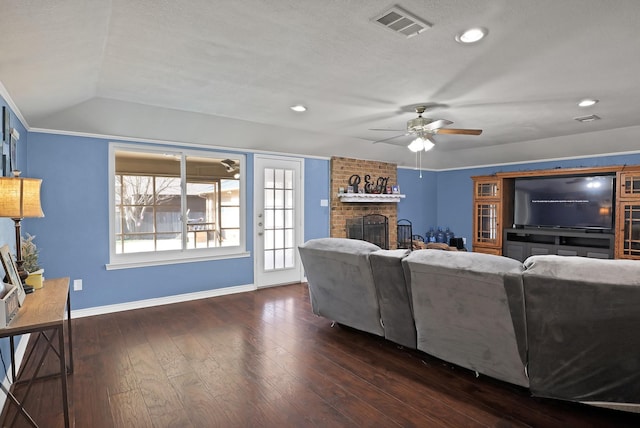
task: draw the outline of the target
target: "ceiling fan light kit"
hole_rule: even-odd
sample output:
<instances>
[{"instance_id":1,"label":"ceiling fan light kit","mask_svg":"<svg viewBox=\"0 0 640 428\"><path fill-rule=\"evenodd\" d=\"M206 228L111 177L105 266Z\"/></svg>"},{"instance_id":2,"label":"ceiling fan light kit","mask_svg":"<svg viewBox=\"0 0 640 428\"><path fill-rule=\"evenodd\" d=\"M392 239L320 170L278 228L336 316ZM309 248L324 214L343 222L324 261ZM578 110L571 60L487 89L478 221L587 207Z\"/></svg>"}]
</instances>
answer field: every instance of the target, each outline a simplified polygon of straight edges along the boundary
<instances>
[{"instance_id":1,"label":"ceiling fan light kit","mask_svg":"<svg viewBox=\"0 0 640 428\"><path fill-rule=\"evenodd\" d=\"M418 152L422 150L427 151L431 150L435 145L430 139L420 136L412 141L408 146L409 150L413 152Z\"/></svg>"}]
</instances>

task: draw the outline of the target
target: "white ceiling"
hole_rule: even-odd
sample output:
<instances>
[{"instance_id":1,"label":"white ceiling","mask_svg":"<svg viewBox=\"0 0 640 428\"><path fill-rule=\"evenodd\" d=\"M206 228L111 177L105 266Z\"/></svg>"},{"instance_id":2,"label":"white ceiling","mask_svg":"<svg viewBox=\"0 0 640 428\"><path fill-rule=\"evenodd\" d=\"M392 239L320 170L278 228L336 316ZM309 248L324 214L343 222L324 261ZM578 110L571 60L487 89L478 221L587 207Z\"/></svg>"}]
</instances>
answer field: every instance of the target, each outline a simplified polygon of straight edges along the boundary
<instances>
[{"instance_id":1,"label":"white ceiling","mask_svg":"<svg viewBox=\"0 0 640 428\"><path fill-rule=\"evenodd\" d=\"M424 117L452 120L454 128L482 128L481 136L435 135L436 148L421 157L424 168L441 169L640 150L640 0L397 0L245 0L239 1L185 0L0 0L0 81L30 129L97 134L319 156L335 155L388 161L407 166L415 165L415 155L402 146L371 143L401 132L369 130L373 128L402 129L417 104L430 106ZM416 37L404 38L370 21L395 3L434 26ZM457 32L476 25L488 28L489 37L474 46L463 46L453 40ZM595 97L601 101L591 108L580 108L575 104L584 97ZM572 118L593 114L603 118L597 122L580 123ZM293 113L288 107L299 102L309 107L306 113Z\"/></svg>"}]
</instances>

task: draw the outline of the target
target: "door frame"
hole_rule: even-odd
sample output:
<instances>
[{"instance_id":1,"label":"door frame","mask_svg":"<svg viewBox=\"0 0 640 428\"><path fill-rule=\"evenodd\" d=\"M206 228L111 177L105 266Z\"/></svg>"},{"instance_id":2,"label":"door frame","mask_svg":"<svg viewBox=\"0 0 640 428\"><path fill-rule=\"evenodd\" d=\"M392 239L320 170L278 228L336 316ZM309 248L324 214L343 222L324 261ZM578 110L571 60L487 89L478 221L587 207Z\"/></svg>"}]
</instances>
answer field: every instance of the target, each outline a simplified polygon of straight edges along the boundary
<instances>
[{"instance_id":1,"label":"door frame","mask_svg":"<svg viewBox=\"0 0 640 428\"><path fill-rule=\"evenodd\" d=\"M287 284L287 283L302 282L304 278L304 271L298 250L298 246L304 244L304 187L305 183L304 170L304 158L299 157L259 154L255 154L253 161L253 208L252 212L253 222L253 242L252 242L254 258L254 284L258 289ZM295 271L297 274L295 280L280 284L269 284L265 285L261 278L262 267L258 265L261 259L258 255L258 241L260 238L258 235L258 213L263 209L258 203L258 192L262 192L262 188L259 184L263 182L262 171L258 171L258 166L259 160L297 162L299 166L300 175L294 184L296 190L294 202L296 215L294 232L295 240L294 244L295 248Z\"/></svg>"}]
</instances>

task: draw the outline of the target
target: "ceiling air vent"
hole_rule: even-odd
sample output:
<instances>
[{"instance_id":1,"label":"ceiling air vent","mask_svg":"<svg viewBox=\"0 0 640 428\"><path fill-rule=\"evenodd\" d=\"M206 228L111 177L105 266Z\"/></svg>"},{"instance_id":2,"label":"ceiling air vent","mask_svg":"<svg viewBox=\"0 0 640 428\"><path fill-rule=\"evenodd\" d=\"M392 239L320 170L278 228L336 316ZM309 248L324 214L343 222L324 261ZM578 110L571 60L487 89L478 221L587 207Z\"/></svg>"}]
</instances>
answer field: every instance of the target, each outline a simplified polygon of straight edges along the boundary
<instances>
[{"instance_id":1,"label":"ceiling air vent","mask_svg":"<svg viewBox=\"0 0 640 428\"><path fill-rule=\"evenodd\" d=\"M599 116L595 115L587 115L589 116L575 117L574 120L581 122L590 122L602 119Z\"/></svg>"},{"instance_id":2,"label":"ceiling air vent","mask_svg":"<svg viewBox=\"0 0 640 428\"><path fill-rule=\"evenodd\" d=\"M381 25L397 34L404 36L408 38L419 34L432 26L432 25L408 12L396 5L390 9L372 18L371 21Z\"/></svg>"}]
</instances>

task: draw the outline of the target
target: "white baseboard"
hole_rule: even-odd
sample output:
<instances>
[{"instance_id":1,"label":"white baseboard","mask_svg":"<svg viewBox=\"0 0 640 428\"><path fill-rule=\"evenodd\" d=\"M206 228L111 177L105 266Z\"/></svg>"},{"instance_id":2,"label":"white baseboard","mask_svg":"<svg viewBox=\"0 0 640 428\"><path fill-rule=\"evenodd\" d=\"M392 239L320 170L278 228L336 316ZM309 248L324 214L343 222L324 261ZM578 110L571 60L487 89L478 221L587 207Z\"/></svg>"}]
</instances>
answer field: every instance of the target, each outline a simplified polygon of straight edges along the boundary
<instances>
[{"instance_id":1,"label":"white baseboard","mask_svg":"<svg viewBox=\"0 0 640 428\"><path fill-rule=\"evenodd\" d=\"M169 304L207 298L252 291L256 291L256 286L251 284L197 292L170 296L158 298L148 299L118 304L95 307L84 309L72 310L72 318L78 318L143 308Z\"/></svg>"}]
</instances>

